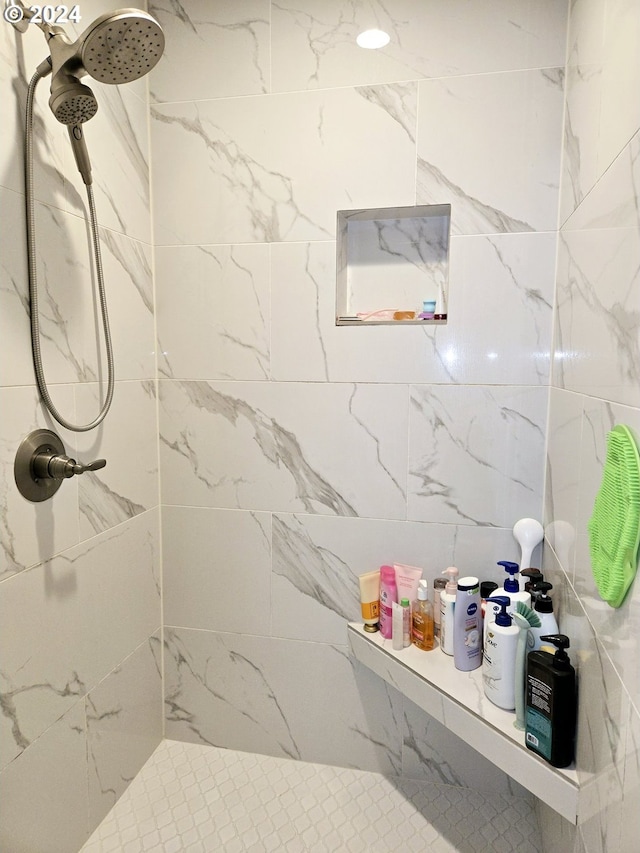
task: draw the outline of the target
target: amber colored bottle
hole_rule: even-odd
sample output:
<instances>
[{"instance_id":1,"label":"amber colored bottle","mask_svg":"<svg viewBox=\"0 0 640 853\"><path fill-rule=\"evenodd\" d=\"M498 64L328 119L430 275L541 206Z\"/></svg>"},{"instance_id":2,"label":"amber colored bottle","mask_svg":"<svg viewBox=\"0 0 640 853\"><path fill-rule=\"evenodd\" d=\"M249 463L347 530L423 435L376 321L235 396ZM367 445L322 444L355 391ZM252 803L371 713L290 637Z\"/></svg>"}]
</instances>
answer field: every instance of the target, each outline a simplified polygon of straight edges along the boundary
<instances>
[{"instance_id":1,"label":"amber colored bottle","mask_svg":"<svg viewBox=\"0 0 640 853\"><path fill-rule=\"evenodd\" d=\"M428 599L427 580L420 580L418 588L417 597L412 606L412 643L418 648L426 651L434 649L434 625L433 608L431 603Z\"/></svg>"}]
</instances>

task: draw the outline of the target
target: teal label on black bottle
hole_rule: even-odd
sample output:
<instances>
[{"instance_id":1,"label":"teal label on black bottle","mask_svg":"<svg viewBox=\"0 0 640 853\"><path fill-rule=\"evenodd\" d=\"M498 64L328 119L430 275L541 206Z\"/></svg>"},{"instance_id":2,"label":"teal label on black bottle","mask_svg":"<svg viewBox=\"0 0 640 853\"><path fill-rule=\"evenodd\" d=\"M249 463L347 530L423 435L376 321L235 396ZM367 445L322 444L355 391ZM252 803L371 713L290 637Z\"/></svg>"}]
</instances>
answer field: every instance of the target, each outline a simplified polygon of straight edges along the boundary
<instances>
[{"instance_id":1,"label":"teal label on black bottle","mask_svg":"<svg viewBox=\"0 0 640 853\"><path fill-rule=\"evenodd\" d=\"M527 687L527 704L525 726L526 731L525 736L526 743L550 762L552 749L552 691L550 686L539 679L529 676Z\"/></svg>"}]
</instances>

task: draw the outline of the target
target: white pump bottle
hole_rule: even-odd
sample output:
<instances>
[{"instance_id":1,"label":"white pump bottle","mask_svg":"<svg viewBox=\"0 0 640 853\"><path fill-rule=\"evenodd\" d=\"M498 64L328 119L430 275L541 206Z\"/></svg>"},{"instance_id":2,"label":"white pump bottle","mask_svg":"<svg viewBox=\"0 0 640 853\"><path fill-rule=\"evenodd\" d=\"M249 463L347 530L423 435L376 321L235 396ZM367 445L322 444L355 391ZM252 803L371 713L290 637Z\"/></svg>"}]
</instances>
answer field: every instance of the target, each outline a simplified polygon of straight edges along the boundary
<instances>
[{"instance_id":1,"label":"white pump bottle","mask_svg":"<svg viewBox=\"0 0 640 853\"><path fill-rule=\"evenodd\" d=\"M453 656L454 652L454 614L457 591L457 579L460 571L454 566L451 566L441 573L447 576L447 583L444 590L440 594L440 646L442 651L446 654Z\"/></svg>"}]
</instances>

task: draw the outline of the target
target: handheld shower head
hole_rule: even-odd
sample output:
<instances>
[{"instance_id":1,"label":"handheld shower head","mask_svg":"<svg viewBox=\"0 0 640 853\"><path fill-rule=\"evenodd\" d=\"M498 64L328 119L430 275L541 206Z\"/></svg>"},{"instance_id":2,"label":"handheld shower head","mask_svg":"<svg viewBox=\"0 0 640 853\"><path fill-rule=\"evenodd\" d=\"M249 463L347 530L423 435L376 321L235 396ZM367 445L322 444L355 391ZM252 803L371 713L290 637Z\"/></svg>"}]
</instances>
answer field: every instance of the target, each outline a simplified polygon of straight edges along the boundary
<instances>
[{"instance_id":1,"label":"handheld shower head","mask_svg":"<svg viewBox=\"0 0 640 853\"><path fill-rule=\"evenodd\" d=\"M81 124L89 120L96 114L98 107L97 101L91 89L79 82L77 78L70 75L59 74L52 80L51 93L49 105L57 120L66 125L74 125Z\"/></svg>"},{"instance_id":2,"label":"handheld shower head","mask_svg":"<svg viewBox=\"0 0 640 853\"><path fill-rule=\"evenodd\" d=\"M85 71L96 80L108 84L119 84L131 82L145 75L157 64L163 53L165 41L163 32L157 21L150 15L138 9L126 8L102 15L88 27L77 42L76 55L80 57L81 64Z\"/></svg>"}]
</instances>

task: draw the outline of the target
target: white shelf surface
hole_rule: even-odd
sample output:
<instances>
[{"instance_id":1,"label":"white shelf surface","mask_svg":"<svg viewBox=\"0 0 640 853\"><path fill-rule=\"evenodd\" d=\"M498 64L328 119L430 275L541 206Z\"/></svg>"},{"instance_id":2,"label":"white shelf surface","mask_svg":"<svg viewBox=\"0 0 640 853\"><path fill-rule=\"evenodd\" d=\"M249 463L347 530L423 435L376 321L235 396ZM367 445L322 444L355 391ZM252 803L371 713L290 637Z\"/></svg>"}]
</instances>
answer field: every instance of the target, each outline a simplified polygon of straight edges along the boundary
<instances>
[{"instance_id":1,"label":"white shelf surface","mask_svg":"<svg viewBox=\"0 0 640 853\"><path fill-rule=\"evenodd\" d=\"M514 728L515 713L502 710L489 701L484 694L480 668L468 673L456 670L451 657L443 654L439 648L426 652L411 646L400 651L393 651L390 640L365 632L361 623L348 623L348 636L351 653L356 659L465 741L476 748L486 758L573 824L578 824L579 785L575 766L563 769L554 768L525 747L524 732Z\"/></svg>"}]
</instances>

